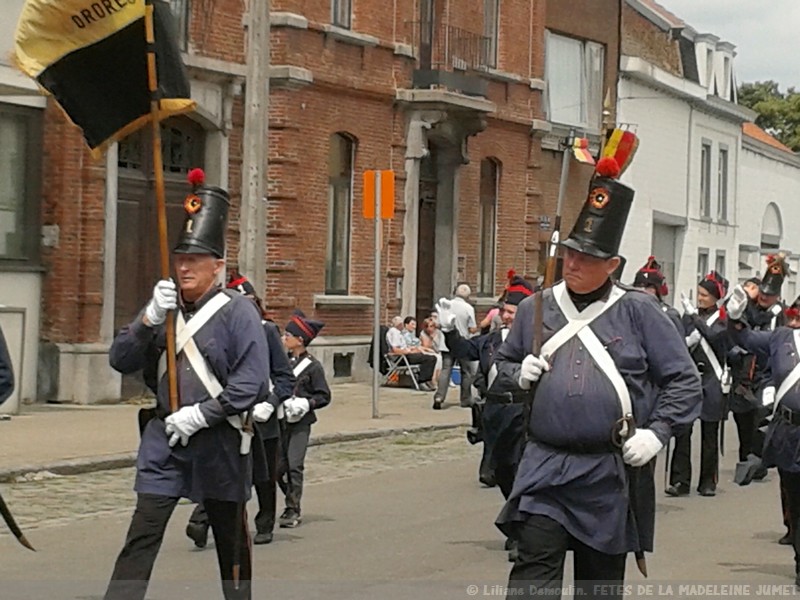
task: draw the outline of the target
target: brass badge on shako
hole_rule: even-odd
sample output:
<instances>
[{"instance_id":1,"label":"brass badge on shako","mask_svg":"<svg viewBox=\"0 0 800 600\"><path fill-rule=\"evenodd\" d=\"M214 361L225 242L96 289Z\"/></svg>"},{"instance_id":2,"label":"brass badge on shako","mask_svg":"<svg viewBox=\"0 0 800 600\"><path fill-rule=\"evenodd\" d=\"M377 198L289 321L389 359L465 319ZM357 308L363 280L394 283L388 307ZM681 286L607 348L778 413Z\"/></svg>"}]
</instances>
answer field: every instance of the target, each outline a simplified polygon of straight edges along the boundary
<instances>
[{"instance_id":1,"label":"brass badge on shako","mask_svg":"<svg viewBox=\"0 0 800 600\"><path fill-rule=\"evenodd\" d=\"M187 213L191 215L195 214L199 211L202 206L201 199L197 195L193 194L188 194L184 201L184 207Z\"/></svg>"},{"instance_id":2,"label":"brass badge on shako","mask_svg":"<svg viewBox=\"0 0 800 600\"><path fill-rule=\"evenodd\" d=\"M591 206L596 209L603 209L608 203L610 199L610 193L605 187L597 187L591 190L588 200Z\"/></svg>"}]
</instances>

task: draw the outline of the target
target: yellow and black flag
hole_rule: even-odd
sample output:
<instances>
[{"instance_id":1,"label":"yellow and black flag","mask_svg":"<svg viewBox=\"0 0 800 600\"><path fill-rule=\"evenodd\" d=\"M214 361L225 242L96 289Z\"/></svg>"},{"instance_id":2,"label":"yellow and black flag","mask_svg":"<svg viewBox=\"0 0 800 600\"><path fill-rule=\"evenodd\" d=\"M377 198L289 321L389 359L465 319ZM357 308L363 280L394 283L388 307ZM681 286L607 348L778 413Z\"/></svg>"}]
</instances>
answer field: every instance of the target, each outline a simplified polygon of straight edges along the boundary
<instances>
[{"instance_id":1,"label":"yellow and black flag","mask_svg":"<svg viewBox=\"0 0 800 600\"><path fill-rule=\"evenodd\" d=\"M15 60L20 69L39 83L64 109L73 122L80 127L89 146L96 153L109 144L126 136L151 121L151 95L148 82L145 4L152 4L158 84L159 110L158 120L193 110L196 104L190 99L190 86L177 43L177 36L169 5L159 0L26 0L15 32Z\"/></svg>"}]
</instances>

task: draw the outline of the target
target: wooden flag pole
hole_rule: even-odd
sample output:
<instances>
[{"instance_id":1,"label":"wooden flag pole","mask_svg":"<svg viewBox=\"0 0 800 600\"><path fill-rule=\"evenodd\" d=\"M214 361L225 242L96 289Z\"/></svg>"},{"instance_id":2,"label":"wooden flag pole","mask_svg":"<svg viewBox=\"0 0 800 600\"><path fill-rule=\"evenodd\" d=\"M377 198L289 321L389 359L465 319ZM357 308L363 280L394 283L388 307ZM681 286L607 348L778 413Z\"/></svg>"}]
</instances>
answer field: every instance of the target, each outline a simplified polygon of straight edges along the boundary
<instances>
[{"instance_id":1,"label":"wooden flag pole","mask_svg":"<svg viewBox=\"0 0 800 600\"><path fill-rule=\"evenodd\" d=\"M148 85L151 96L150 102L154 169L158 220L161 279L170 279L170 270L167 228L167 219L163 169L163 162L159 113L160 103L156 65L153 0L145 0L145 25L146 31ZM171 310L166 317L166 338L167 372L169 387L169 401L170 411L174 413L178 410L178 398L175 344L175 323Z\"/></svg>"}]
</instances>

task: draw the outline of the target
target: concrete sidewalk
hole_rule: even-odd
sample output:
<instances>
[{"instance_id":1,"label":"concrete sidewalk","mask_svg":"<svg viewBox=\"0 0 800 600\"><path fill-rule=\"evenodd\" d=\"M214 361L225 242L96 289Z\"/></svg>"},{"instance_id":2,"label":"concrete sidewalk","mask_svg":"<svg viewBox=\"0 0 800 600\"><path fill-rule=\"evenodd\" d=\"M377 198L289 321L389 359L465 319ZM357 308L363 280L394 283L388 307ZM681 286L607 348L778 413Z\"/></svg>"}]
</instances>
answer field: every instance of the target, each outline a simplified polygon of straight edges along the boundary
<instances>
[{"instance_id":1,"label":"concrete sidewalk","mask_svg":"<svg viewBox=\"0 0 800 600\"><path fill-rule=\"evenodd\" d=\"M133 464L139 440L137 412L143 405L126 403L115 405L91 405L39 404L22 407L20 414L0 423L0 483L29 473L48 471L63 474L129 466ZM380 388L379 419L372 419L371 386L364 384L339 384L332 386L332 403L318 413L319 422L312 427L312 444L352 440L417 430L460 427L470 423L470 411L458 405L459 390L451 390L443 411L432 411L432 394L406 389Z\"/></svg>"}]
</instances>

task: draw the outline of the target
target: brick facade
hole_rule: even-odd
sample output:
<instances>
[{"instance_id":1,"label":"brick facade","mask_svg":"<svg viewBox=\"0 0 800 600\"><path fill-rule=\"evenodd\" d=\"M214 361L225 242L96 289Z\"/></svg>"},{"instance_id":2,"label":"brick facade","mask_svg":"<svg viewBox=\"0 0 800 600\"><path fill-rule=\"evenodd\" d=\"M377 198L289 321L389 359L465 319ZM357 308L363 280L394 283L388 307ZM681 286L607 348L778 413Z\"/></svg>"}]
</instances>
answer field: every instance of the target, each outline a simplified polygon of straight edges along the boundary
<instances>
[{"instance_id":1,"label":"brick facade","mask_svg":"<svg viewBox=\"0 0 800 600\"><path fill-rule=\"evenodd\" d=\"M330 29L330 3L313 0L272 0L272 12L283 17L273 22L270 57L272 65L298 68L311 75L312 81L271 80L269 126L265 307L279 323L298 307L326 322L325 336L368 336L371 328L372 305L315 305L315 296L325 293L325 260L328 241L328 160L331 134L344 133L356 142L351 219L349 296L371 297L373 292L373 225L361 217L361 177L366 168L393 168L396 174L396 218L384 224L382 321L400 312L403 303L397 292L406 276L403 250L407 243L405 193L409 107L398 101L398 90L410 90L418 60L407 55L417 39L411 23L419 20L419 0L398 0L388 5L380 0L354 0L350 37ZM540 228L539 218L554 215L561 167L561 153L543 149L541 133L532 132L532 123L546 121L543 97L545 28L605 44L605 86L614 91L617 74L619 2L612 0L531 1L503 0L500 5L496 68L482 75L489 83L486 98L496 109L485 117L485 129L466 139L468 162L458 168L457 254L464 256L464 279L474 287L478 281L480 161L490 157L501 166L498 190L495 293L501 292L508 268L533 279L540 274L540 246L551 234ZM106 160L93 161L84 148L79 134L52 105L46 111L42 223L60 228L58 248L45 248L42 338L48 342L88 343L100 341L103 303L109 287L103 282L106 178ZM210 2L190 2L188 62L193 80L221 85L223 91L244 83L242 75L247 48L241 1L217 0ZM229 263L234 265L238 253L243 141L248 132L244 122L243 94L233 92L225 126L228 165L222 165L232 202L229 227ZM482 36L484 4L473 0L434 2L439 22ZM567 231L585 197L591 169L573 162L564 216ZM209 59L217 65L230 65L230 73L194 64Z\"/></svg>"}]
</instances>

